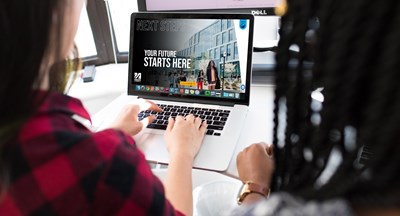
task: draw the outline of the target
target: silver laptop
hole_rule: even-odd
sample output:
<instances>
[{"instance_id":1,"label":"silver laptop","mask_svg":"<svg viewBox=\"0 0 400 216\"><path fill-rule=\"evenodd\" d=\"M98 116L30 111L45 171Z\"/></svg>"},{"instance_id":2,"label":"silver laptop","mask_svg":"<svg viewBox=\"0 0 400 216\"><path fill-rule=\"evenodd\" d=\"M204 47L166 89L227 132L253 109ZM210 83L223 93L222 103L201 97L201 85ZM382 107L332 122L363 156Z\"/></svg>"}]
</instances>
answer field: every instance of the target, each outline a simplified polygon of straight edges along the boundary
<instances>
[{"instance_id":1,"label":"silver laptop","mask_svg":"<svg viewBox=\"0 0 400 216\"><path fill-rule=\"evenodd\" d=\"M138 146L146 156L147 160L168 165L169 157L163 138L169 116L186 115L193 114L208 122L208 130L199 153L195 159L193 167L210 170L223 171L227 169L242 130L243 124L247 114L249 102L251 78L253 26L254 21L252 15L244 14L216 14L150 13L133 13L131 17L131 27L129 63L128 95L152 100L164 109L162 113L146 111L139 114L139 120L151 114L157 115L157 119L144 130L134 137Z\"/></svg>"}]
</instances>

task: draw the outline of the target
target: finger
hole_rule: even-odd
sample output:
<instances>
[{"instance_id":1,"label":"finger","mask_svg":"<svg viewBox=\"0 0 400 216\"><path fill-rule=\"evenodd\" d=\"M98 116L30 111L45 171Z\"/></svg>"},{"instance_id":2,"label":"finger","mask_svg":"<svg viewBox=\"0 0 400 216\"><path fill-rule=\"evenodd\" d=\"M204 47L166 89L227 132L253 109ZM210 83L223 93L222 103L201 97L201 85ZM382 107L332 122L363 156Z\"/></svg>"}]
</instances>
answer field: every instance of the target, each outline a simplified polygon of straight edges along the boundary
<instances>
[{"instance_id":1,"label":"finger","mask_svg":"<svg viewBox=\"0 0 400 216\"><path fill-rule=\"evenodd\" d=\"M202 119L198 117L197 116L194 120L194 123L196 128L200 128L200 127L202 123Z\"/></svg>"},{"instance_id":2,"label":"finger","mask_svg":"<svg viewBox=\"0 0 400 216\"><path fill-rule=\"evenodd\" d=\"M156 120L157 116L153 115L149 115L151 116L145 117L149 119L148 123L150 124L155 121L153 120Z\"/></svg>"},{"instance_id":3,"label":"finger","mask_svg":"<svg viewBox=\"0 0 400 216\"><path fill-rule=\"evenodd\" d=\"M186 119L182 116L180 115L178 115L175 120L176 122L180 122L185 120Z\"/></svg>"},{"instance_id":4,"label":"finger","mask_svg":"<svg viewBox=\"0 0 400 216\"><path fill-rule=\"evenodd\" d=\"M149 116L145 118L141 121L140 122L142 125L142 129L146 128L147 126L153 122L156 118L156 116L152 115Z\"/></svg>"},{"instance_id":5,"label":"finger","mask_svg":"<svg viewBox=\"0 0 400 216\"><path fill-rule=\"evenodd\" d=\"M207 129L207 125L208 126L206 121L205 120L202 124L201 122L201 125L199 129L199 130L201 134L205 134Z\"/></svg>"},{"instance_id":6,"label":"finger","mask_svg":"<svg viewBox=\"0 0 400 216\"><path fill-rule=\"evenodd\" d=\"M136 104L129 104L125 106L124 107L122 111L123 112L130 115L137 116L139 114L140 110L140 106L139 106Z\"/></svg>"},{"instance_id":7,"label":"finger","mask_svg":"<svg viewBox=\"0 0 400 216\"><path fill-rule=\"evenodd\" d=\"M173 129L175 122L175 120L171 117L169 117L168 122L169 120L167 127L166 131L167 130L169 132Z\"/></svg>"},{"instance_id":8,"label":"finger","mask_svg":"<svg viewBox=\"0 0 400 216\"><path fill-rule=\"evenodd\" d=\"M191 115L186 116L186 120L190 122L194 122L195 118L193 114L189 114Z\"/></svg>"},{"instance_id":9,"label":"finger","mask_svg":"<svg viewBox=\"0 0 400 216\"><path fill-rule=\"evenodd\" d=\"M274 149L272 144L270 144L267 149L267 153L269 156L273 156L274 153Z\"/></svg>"},{"instance_id":10,"label":"finger","mask_svg":"<svg viewBox=\"0 0 400 216\"><path fill-rule=\"evenodd\" d=\"M259 147L263 149L268 156L272 156L272 150L271 146L273 145L267 144L265 142L261 142L257 144L259 145Z\"/></svg>"},{"instance_id":11,"label":"finger","mask_svg":"<svg viewBox=\"0 0 400 216\"><path fill-rule=\"evenodd\" d=\"M149 110L155 111L158 112L162 112L162 109L159 107L153 102L148 100L142 99L138 99L138 104L140 108L140 111Z\"/></svg>"}]
</instances>

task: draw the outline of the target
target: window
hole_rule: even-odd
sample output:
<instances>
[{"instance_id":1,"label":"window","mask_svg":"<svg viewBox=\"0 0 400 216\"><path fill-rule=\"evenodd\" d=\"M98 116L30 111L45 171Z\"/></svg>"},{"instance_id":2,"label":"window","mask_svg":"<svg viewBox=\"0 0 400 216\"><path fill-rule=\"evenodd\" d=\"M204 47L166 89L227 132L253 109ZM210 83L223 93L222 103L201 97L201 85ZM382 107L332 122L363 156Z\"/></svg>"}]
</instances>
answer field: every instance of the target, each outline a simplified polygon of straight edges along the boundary
<instances>
[{"instance_id":1,"label":"window","mask_svg":"<svg viewBox=\"0 0 400 216\"><path fill-rule=\"evenodd\" d=\"M220 49L216 48L214 50L214 59L219 59L220 58L219 54L219 50Z\"/></svg>"},{"instance_id":2,"label":"window","mask_svg":"<svg viewBox=\"0 0 400 216\"><path fill-rule=\"evenodd\" d=\"M228 44L227 47L227 60L231 60L232 58L232 54L234 53L231 53L231 49L232 51L231 46L234 44Z\"/></svg>"},{"instance_id":3,"label":"window","mask_svg":"<svg viewBox=\"0 0 400 216\"><path fill-rule=\"evenodd\" d=\"M219 33L216 37L216 46L221 45L222 44L221 40L221 36Z\"/></svg>"},{"instance_id":4,"label":"window","mask_svg":"<svg viewBox=\"0 0 400 216\"><path fill-rule=\"evenodd\" d=\"M228 29L232 27L232 20L227 20L227 27Z\"/></svg>"},{"instance_id":5,"label":"window","mask_svg":"<svg viewBox=\"0 0 400 216\"><path fill-rule=\"evenodd\" d=\"M234 42L234 57L232 58L236 59L239 59L238 51L237 42Z\"/></svg>"},{"instance_id":6,"label":"window","mask_svg":"<svg viewBox=\"0 0 400 216\"><path fill-rule=\"evenodd\" d=\"M132 13L138 11L137 2L130 0L113 0L108 2L110 9L111 16L113 27L115 34L117 49L120 53L127 53L129 50L130 23L130 17Z\"/></svg>"},{"instance_id":7,"label":"window","mask_svg":"<svg viewBox=\"0 0 400 216\"><path fill-rule=\"evenodd\" d=\"M221 21L222 23L222 30L228 29L227 28L227 20L223 20Z\"/></svg>"},{"instance_id":8,"label":"window","mask_svg":"<svg viewBox=\"0 0 400 216\"><path fill-rule=\"evenodd\" d=\"M220 54L222 57L225 53L226 55L225 50L225 46L221 46L220 49ZM226 59L225 58L225 60L226 60Z\"/></svg>"},{"instance_id":9,"label":"window","mask_svg":"<svg viewBox=\"0 0 400 216\"><path fill-rule=\"evenodd\" d=\"M228 34L225 30L225 32L223 32L222 37L222 44L229 42L228 41Z\"/></svg>"},{"instance_id":10,"label":"window","mask_svg":"<svg viewBox=\"0 0 400 216\"><path fill-rule=\"evenodd\" d=\"M78 29L75 39L75 42L78 48L80 57L82 58L94 56L97 56L97 52L96 47L94 40L93 33L89 20L88 13L86 8L83 8L82 11L80 18Z\"/></svg>"},{"instance_id":11,"label":"window","mask_svg":"<svg viewBox=\"0 0 400 216\"><path fill-rule=\"evenodd\" d=\"M233 32L233 29L232 29L230 30L229 31L229 41L231 41L235 40Z\"/></svg>"}]
</instances>

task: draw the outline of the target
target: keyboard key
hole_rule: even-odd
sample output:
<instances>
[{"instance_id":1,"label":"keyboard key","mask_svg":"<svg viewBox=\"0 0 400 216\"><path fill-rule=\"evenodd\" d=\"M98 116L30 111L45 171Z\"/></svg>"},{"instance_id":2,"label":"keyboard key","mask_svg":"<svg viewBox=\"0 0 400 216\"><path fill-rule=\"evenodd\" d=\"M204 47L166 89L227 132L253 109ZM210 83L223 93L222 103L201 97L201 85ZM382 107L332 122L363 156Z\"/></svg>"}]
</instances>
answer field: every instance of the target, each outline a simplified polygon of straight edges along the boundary
<instances>
[{"instance_id":1,"label":"keyboard key","mask_svg":"<svg viewBox=\"0 0 400 216\"><path fill-rule=\"evenodd\" d=\"M214 131L212 130L207 130L206 135L213 135L214 133Z\"/></svg>"},{"instance_id":2,"label":"keyboard key","mask_svg":"<svg viewBox=\"0 0 400 216\"><path fill-rule=\"evenodd\" d=\"M226 113L230 113L230 110L225 110L222 112Z\"/></svg>"},{"instance_id":3,"label":"keyboard key","mask_svg":"<svg viewBox=\"0 0 400 216\"><path fill-rule=\"evenodd\" d=\"M226 122L227 120L227 118L223 117L222 118L221 116L220 121Z\"/></svg>"},{"instance_id":4,"label":"keyboard key","mask_svg":"<svg viewBox=\"0 0 400 216\"><path fill-rule=\"evenodd\" d=\"M215 121L219 121L220 119L220 117L213 117L214 122Z\"/></svg>"},{"instance_id":5,"label":"keyboard key","mask_svg":"<svg viewBox=\"0 0 400 216\"><path fill-rule=\"evenodd\" d=\"M147 128L156 129L160 129L164 130L168 127L165 125L151 124L147 126Z\"/></svg>"},{"instance_id":6,"label":"keyboard key","mask_svg":"<svg viewBox=\"0 0 400 216\"><path fill-rule=\"evenodd\" d=\"M214 133L214 136L221 136L221 133Z\"/></svg>"},{"instance_id":7,"label":"keyboard key","mask_svg":"<svg viewBox=\"0 0 400 216\"><path fill-rule=\"evenodd\" d=\"M219 126L224 126L225 124L225 122L218 121L214 121L212 125Z\"/></svg>"},{"instance_id":8,"label":"keyboard key","mask_svg":"<svg viewBox=\"0 0 400 216\"><path fill-rule=\"evenodd\" d=\"M221 117L225 117L226 119L229 115L229 113L219 113L220 118Z\"/></svg>"},{"instance_id":9,"label":"keyboard key","mask_svg":"<svg viewBox=\"0 0 400 216\"><path fill-rule=\"evenodd\" d=\"M220 126L208 125L207 129L216 130L223 130L223 126Z\"/></svg>"}]
</instances>

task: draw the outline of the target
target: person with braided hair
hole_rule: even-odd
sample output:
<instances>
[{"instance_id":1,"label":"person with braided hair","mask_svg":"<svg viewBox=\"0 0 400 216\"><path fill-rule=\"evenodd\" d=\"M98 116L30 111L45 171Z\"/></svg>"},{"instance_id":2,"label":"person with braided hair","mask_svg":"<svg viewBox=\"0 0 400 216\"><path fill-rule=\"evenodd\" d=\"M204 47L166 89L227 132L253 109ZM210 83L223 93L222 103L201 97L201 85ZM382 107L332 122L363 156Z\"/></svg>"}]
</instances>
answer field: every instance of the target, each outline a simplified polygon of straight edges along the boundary
<instances>
[{"instance_id":1,"label":"person with braided hair","mask_svg":"<svg viewBox=\"0 0 400 216\"><path fill-rule=\"evenodd\" d=\"M90 121L90 116L80 100L65 94L70 73L79 69L79 55L74 43L82 9L87 4L97 4L95 0L25 0L21 1L0 0L0 167L0 216L33 215L64 215L69 216L92 215L193 215L192 186L192 167L194 159L201 146L208 124L192 114L169 119L164 138L170 157L166 180L162 182L151 170L143 154L137 146L133 137L154 120L156 116L152 115L139 122L138 115L141 111L148 110L162 112L161 108L151 101L140 99L126 105L110 127L101 131L94 132L81 123L83 119Z\"/></svg>"},{"instance_id":2,"label":"person with braided hair","mask_svg":"<svg viewBox=\"0 0 400 216\"><path fill-rule=\"evenodd\" d=\"M249 146L238 155L237 163L240 180L272 191L268 199L260 193L249 193L241 200L243 205L231 213L235 215L400 215L400 136L400 88L399 81L400 31L400 2L395 0L387 1L359 0L347 1L287 0L287 9L282 18L277 55L273 146L260 143ZM299 51L295 56L291 50L295 46Z\"/></svg>"}]
</instances>

